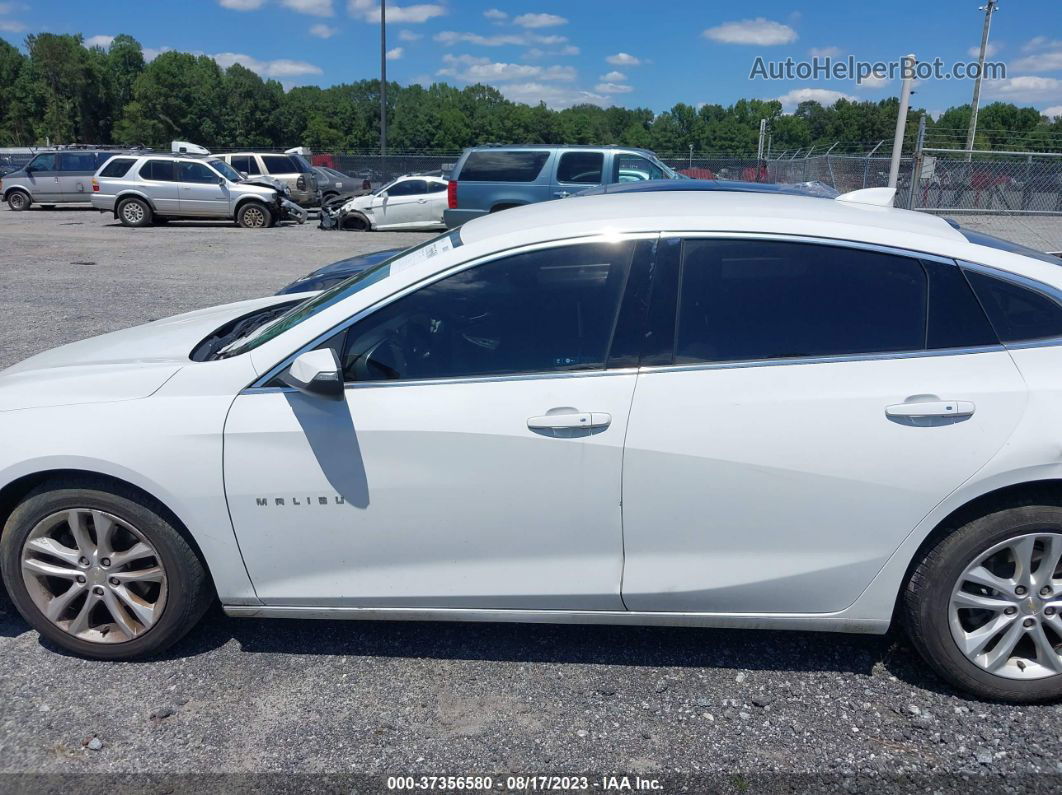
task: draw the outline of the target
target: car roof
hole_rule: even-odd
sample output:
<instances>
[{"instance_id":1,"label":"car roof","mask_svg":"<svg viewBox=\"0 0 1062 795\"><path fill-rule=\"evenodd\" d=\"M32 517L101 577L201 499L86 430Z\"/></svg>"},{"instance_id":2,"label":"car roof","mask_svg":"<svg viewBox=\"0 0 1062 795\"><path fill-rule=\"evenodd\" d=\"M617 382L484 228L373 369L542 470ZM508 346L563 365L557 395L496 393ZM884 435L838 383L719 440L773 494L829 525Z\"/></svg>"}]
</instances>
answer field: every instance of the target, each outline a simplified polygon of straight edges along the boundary
<instances>
[{"instance_id":1,"label":"car roof","mask_svg":"<svg viewBox=\"0 0 1062 795\"><path fill-rule=\"evenodd\" d=\"M641 147L617 145L613 144L603 145L577 144L551 144L535 143L533 144L484 144L468 148L469 152L479 150L528 150L543 149L547 150L560 149L585 150L614 150L640 153L654 157L658 156L650 150Z\"/></svg>"},{"instance_id":2,"label":"car roof","mask_svg":"<svg viewBox=\"0 0 1062 795\"><path fill-rule=\"evenodd\" d=\"M631 193L665 191L723 191L786 194L832 199L838 195L837 191L821 183L762 183L732 180L690 179L655 179L624 183L608 183L579 192L579 196L594 195L605 193Z\"/></svg>"},{"instance_id":3,"label":"car roof","mask_svg":"<svg viewBox=\"0 0 1062 795\"><path fill-rule=\"evenodd\" d=\"M853 202L777 193L673 189L664 191L622 192L568 198L522 206L474 219L461 227L461 242L471 244L507 236L506 246L585 235L666 231L683 232L730 232L786 234L868 242L885 246L904 247L933 252L950 243L967 243L966 238L942 218L923 213Z\"/></svg>"}]
</instances>

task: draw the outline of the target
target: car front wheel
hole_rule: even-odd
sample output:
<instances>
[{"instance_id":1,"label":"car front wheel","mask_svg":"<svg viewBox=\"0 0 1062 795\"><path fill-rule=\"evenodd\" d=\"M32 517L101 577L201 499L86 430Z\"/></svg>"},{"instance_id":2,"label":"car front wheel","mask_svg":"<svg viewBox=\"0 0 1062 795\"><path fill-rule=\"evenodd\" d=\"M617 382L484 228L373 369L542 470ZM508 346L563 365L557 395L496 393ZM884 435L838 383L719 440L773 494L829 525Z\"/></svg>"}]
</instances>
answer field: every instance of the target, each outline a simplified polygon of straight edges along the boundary
<instances>
[{"instance_id":1,"label":"car front wheel","mask_svg":"<svg viewBox=\"0 0 1062 795\"><path fill-rule=\"evenodd\" d=\"M246 228L266 228L272 225L272 214L268 208L257 202L247 202L238 209L236 220L239 226Z\"/></svg>"},{"instance_id":2,"label":"car front wheel","mask_svg":"<svg viewBox=\"0 0 1062 795\"><path fill-rule=\"evenodd\" d=\"M175 528L160 505L134 491L115 486L92 488L57 481L37 488L13 511L0 538L0 563L9 595L22 616L45 638L65 650L90 658L115 660L147 656L161 652L184 635L200 618L212 598L206 571L184 537Z\"/></svg>"},{"instance_id":3,"label":"car front wheel","mask_svg":"<svg viewBox=\"0 0 1062 795\"><path fill-rule=\"evenodd\" d=\"M999 510L974 520L944 538L926 554L909 579L905 598L906 626L913 643L938 673L952 684L984 698L1028 703L1052 701L1062 696L1062 506L1030 505Z\"/></svg>"},{"instance_id":4,"label":"car front wheel","mask_svg":"<svg viewBox=\"0 0 1062 795\"><path fill-rule=\"evenodd\" d=\"M31 202L29 196L21 190L15 190L10 193L7 198L7 202L11 210L16 211L23 211L29 208Z\"/></svg>"}]
</instances>

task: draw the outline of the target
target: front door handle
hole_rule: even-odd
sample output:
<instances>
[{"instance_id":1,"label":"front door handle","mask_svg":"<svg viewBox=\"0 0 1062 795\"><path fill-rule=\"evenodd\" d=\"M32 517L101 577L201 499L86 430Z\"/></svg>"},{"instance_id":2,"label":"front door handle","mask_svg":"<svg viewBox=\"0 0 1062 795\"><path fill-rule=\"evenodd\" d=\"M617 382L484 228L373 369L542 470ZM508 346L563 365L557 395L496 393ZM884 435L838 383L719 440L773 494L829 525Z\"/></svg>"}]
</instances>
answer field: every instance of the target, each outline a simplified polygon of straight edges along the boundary
<instances>
[{"instance_id":1,"label":"front door handle","mask_svg":"<svg viewBox=\"0 0 1062 795\"><path fill-rule=\"evenodd\" d=\"M937 400L895 404L886 407L886 415L890 417L907 418L930 417L943 417L947 416L966 417L973 414L975 410L975 403L968 401L959 401Z\"/></svg>"},{"instance_id":2,"label":"front door handle","mask_svg":"<svg viewBox=\"0 0 1062 795\"><path fill-rule=\"evenodd\" d=\"M607 427L611 421L611 415L603 412L582 412L578 413L570 413L556 414L532 417L527 420L528 429L535 430L585 428L598 428Z\"/></svg>"},{"instance_id":3,"label":"front door handle","mask_svg":"<svg viewBox=\"0 0 1062 795\"><path fill-rule=\"evenodd\" d=\"M564 191L554 192L554 195L559 198L564 198L568 197L572 195L570 192Z\"/></svg>"}]
</instances>

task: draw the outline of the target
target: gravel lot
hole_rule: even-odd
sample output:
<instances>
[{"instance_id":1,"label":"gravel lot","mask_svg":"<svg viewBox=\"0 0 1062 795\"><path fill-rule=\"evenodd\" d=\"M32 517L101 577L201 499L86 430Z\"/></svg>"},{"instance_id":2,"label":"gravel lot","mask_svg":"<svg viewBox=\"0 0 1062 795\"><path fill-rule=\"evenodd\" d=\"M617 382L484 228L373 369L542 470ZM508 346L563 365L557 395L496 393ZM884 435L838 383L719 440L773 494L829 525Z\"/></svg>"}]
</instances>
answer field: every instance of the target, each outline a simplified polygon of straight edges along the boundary
<instances>
[{"instance_id":1,"label":"gravel lot","mask_svg":"<svg viewBox=\"0 0 1062 795\"><path fill-rule=\"evenodd\" d=\"M140 663L95 664L45 648L3 595L0 599L0 772L99 773L148 771L166 773L255 772L502 774L508 772L656 775L672 772L752 775L769 772L823 774L837 782L855 772L857 789L959 787L972 791L1010 787L1050 791L1062 784L1062 707L1013 707L972 701L936 681L901 637L868 637L798 633L510 625L378 624L227 619L216 610L164 659ZM61 343L202 306L264 294L316 267L356 252L414 243L424 234L323 233L311 225L250 232L228 225L173 223L163 228L127 229L90 210L12 212L0 209L0 366ZM930 777L883 786L872 779L912 774ZM736 792L746 787L742 779L724 778Z\"/></svg>"}]
</instances>

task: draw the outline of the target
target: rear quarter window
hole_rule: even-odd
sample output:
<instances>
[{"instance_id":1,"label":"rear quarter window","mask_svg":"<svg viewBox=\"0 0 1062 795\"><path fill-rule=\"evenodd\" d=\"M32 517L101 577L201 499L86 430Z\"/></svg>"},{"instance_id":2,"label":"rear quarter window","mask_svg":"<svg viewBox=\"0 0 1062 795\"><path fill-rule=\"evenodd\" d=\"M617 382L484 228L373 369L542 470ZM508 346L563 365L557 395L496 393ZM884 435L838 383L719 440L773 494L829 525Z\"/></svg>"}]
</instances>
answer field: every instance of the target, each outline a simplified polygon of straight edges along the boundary
<instances>
[{"instance_id":1,"label":"rear quarter window","mask_svg":"<svg viewBox=\"0 0 1062 795\"><path fill-rule=\"evenodd\" d=\"M117 178L124 177L135 162L135 158L115 158L106 164L106 165L100 172L100 177Z\"/></svg>"},{"instance_id":2,"label":"rear quarter window","mask_svg":"<svg viewBox=\"0 0 1062 795\"><path fill-rule=\"evenodd\" d=\"M1013 283L971 270L966 270L966 276L982 305L1000 340L1004 342L1017 342L1062 337L1062 307L1046 295Z\"/></svg>"},{"instance_id":3,"label":"rear quarter window","mask_svg":"<svg viewBox=\"0 0 1062 795\"><path fill-rule=\"evenodd\" d=\"M288 156L267 155L263 155L262 159L265 169L271 175L301 173L301 169Z\"/></svg>"},{"instance_id":4,"label":"rear quarter window","mask_svg":"<svg viewBox=\"0 0 1062 795\"><path fill-rule=\"evenodd\" d=\"M538 178L549 156L549 151L475 151L470 153L458 175L458 180L509 182L533 182Z\"/></svg>"}]
</instances>

